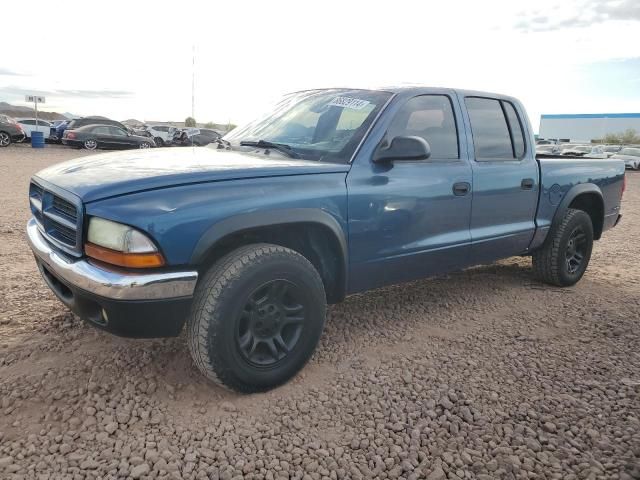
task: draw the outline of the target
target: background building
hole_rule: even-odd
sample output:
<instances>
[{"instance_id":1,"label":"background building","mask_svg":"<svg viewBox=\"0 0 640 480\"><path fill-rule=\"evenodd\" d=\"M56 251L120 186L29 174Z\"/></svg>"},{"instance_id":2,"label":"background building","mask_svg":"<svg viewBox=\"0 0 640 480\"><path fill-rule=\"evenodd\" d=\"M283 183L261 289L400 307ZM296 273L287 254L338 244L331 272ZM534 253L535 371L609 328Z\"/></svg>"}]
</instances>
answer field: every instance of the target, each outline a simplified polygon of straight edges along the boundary
<instances>
[{"instance_id":1,"label":"background building","mask_svg":"<svg viewBox=\"0 0 640 480\"><path fill-rule=\"evenodd\" d=\"M619 134L629 129L640 132L640 113L613 113L609 114L571 114L541 115L539 133L539 137L545 139L560 139L573 142L589 142L596 139L600 139L609 134Z\"/></svg>"}]
</instances>

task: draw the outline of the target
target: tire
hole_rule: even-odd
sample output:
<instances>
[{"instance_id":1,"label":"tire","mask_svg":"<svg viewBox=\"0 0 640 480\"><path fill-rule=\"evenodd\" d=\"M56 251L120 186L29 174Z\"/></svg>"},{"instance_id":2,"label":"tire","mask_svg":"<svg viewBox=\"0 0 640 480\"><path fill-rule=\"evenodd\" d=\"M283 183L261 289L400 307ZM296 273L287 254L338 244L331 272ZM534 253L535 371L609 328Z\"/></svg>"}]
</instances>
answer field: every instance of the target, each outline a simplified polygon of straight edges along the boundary
<instances>
[{"instance_id":1,"label":"tire","mask_svg":"<svg viewBox=\"0 0 640 480\"><path fill-rule=\"evenodd\" d=\"M572 286L580 280L586 271L592 253L593 241L593 226L590 216L582 210L568 209L560 223L552 228L542 248L533 253L532 262L534 274L537 279L549 284L562 287Z\"/></svg>"},{"instance_id":2,"label":"tire","mask_svg":"<svg viewBox=\"0 0 640 480\"><path fill-rule=\"evenodd\" d=\"M139 148L142 149L147 149L151 148L151 144L148 142L142 142L139 144Z\"/></svg>"},{"instance_id":3,"label":"tire","mask_svg":"<svg viewBox=\"0 0 640 480\"><path fill-rule=\"evenodd\" d=\"M0 131L0 148L7 147L12 143L12 139L10 134L6 132L2 131Z\"/></svg>"},{"instance_id":4,"label":"tire","mask_svg":"<svg viewBox=\"0 0 640 480\"><path fill-rule=\"evenodd\" d=\"M158 147L162 147L164 146L164 142L162 138L160 137L155 137L154 140L156 144Z\"/></svg>"},{"instance_id":5,"label":"tire","mask_svg":"<svg viewBox=\"0 0 640 480\"><path fill-rule=\"evenodd\" d=\"M93 150L97 149L98 145L98 144L97 140L93 139L88 139L83 142L83 147L88 150Z\"/></svg>"},{"instance_id":6,"label":"tire","mask_svg":"<svg viewBox=\"0 0 640 480\"><path fill-rule=\"evenodd\" d=\"M315 349L324 327L326 308L325 290L319 274L306 258L294 251L284 247L268 244L254 244L238 248L215 263L198 284L187 328L189 350L198 369L209 379L228 389L246 393L265 391L287 382L306 364Z\"/></svg>"}]
</instances>

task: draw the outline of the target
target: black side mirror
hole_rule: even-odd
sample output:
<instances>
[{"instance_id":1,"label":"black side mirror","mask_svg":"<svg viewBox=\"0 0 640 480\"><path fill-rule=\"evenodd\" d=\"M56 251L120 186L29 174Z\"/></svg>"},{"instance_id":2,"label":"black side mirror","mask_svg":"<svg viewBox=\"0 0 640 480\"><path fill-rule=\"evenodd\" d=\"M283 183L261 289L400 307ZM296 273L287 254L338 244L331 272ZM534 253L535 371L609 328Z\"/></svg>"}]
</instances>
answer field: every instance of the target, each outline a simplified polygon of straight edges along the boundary
<instances>
[{"instance_id":1,"label":"black side mirror","mask_svg":"<svg viewBox=\"0 0 640 480\"><path fill-rule=\"evenodd\" d=\"M395 161L408 161L425 160L429 158L431 154L430 146L426 140L417 136L398 136L393 138L387 147L385 140L380 144L374 153L373 160L376 163L381 163Z\"/></svg>"}]
</instances>

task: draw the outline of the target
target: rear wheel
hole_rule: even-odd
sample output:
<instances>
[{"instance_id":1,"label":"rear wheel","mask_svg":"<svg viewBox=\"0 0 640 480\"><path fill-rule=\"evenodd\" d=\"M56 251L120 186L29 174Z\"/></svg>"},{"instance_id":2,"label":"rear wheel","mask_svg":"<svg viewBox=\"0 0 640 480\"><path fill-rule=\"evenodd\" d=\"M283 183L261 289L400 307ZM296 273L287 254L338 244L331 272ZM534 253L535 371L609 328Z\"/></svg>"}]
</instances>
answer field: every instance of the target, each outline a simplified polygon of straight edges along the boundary
<instances>
[{"instance_id":1,"label":"rear wheel","mask_svg":"<svg viewBox=\"0 0 640 480\"><path fill-rule=\"evenodd\" d=\"M151 144L148 142L141 142L139 146L140 149L147 149L151 147Z\"/></svg>"},{"instance_id":2,"label":"rear wheel","mask_svg":"<svg viewBox=\"0 0 640 480\"><path fill-rule=\"evenodd\" d=\"M162 138L160 137L155 137L154 140L157 146L160 147L164 146L164 142Z\"/></svg>"},{"instance_id":3,"label":"rear wheel","mask_svg":"<svg viewBox=\"0 0 640 480\"><path fill-rule=\"evenodd\" d=\"M9 146L12 142L11 136L6 132L0 132L0 147L5 147Z\"/></svg>"},{"instance_id":4,"label":"rear wheel","mask_svg":"<svg viewBox=\"0 0 640 480\"><path fill-rule=\"evenodd\" d=\"M582 210L568 209L562 221L551 230L544 246L533 254L533 267L535 276L540 280L556 286L571 286L578 282L584 274L589 263L593 244L593 226L590 216Z\"/></svg>"},{"instance_id":5,"label":"rear wheel","mask_svg":"<svg viewBox=\"0 0 640 480\"><path fill-rule=\"evenodd\" d=\"M94 150L96 149L98 145L97 140L93 139L88 139L83 142L83 144L84 148L90 150Z\"/></svg>"},{"instance_id":6,"label":"rear wheel","mask_svg":"<svg viewBox=\"0 0 640 480\"><path fill-rule=\"evenodd\" d=\"M188 341L191 354L197 367L207 378L228 388L243 392L265 391L286 382L300 370L311 356L319 340L324 326L326 306L324 287L319 275L311 263L304 257L290 249L270 244L254 244L237 249L215 263L198 285L188 325Z\"/></svg>"}]
</instances>

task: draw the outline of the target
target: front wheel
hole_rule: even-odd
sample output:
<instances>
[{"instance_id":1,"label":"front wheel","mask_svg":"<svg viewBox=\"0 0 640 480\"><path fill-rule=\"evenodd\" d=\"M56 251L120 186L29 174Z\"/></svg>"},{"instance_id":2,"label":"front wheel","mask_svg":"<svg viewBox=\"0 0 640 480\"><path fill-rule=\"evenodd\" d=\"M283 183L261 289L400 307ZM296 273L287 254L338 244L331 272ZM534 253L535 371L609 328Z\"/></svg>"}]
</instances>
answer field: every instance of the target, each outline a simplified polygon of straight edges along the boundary
<instances>
[{"instance_id":1,"label":"front wheel","mask_svg":"<svg viewBox=\"0 0 640 480\"><path fill-rule=\"evenodd\" d=\"M574 285L581 279L585 272L589 263L593 245L593 226L590 216L582 210L568 209L560 223L551 229L543 247L533 253L532 262L535 276L543 282L562 287Z\"/></svg>"},{"instance_id":2,"label":"front wheel","mask_svg":"<svg viewBox=\"0 0 640 480\"><path fill-rule=\"evenodd\" d=\"M140 149L147 149L151 147L151 144L148 142L141 142L139 146Z\"/></svg>"},{"instance_id":3,"label":"front wheel","mask_svg":"<svg viewBox=\"0 0 640 480\"><path fill-rule=\"evenodd\" d=\"M239 248L224 257L211 267L197 287L188 326L188 345L195 364L207 378L227 388L247 393L265 391L284 383L296 374L310 358L320 338L325 323L326 301L323 283L317 271L305 257L287 248L269 244L254 244Z\"/></svg>"},{"instance_id":4,"label":"front wheel","mask_svg":"<svg viewBox=\"0 0 640 480\"><path fill-rule=\"evenodd\" d=\"M159 147L163 147L165 143L161 137L155 137L154 140L157 146Z\"/></svg>"}]
</instances>

